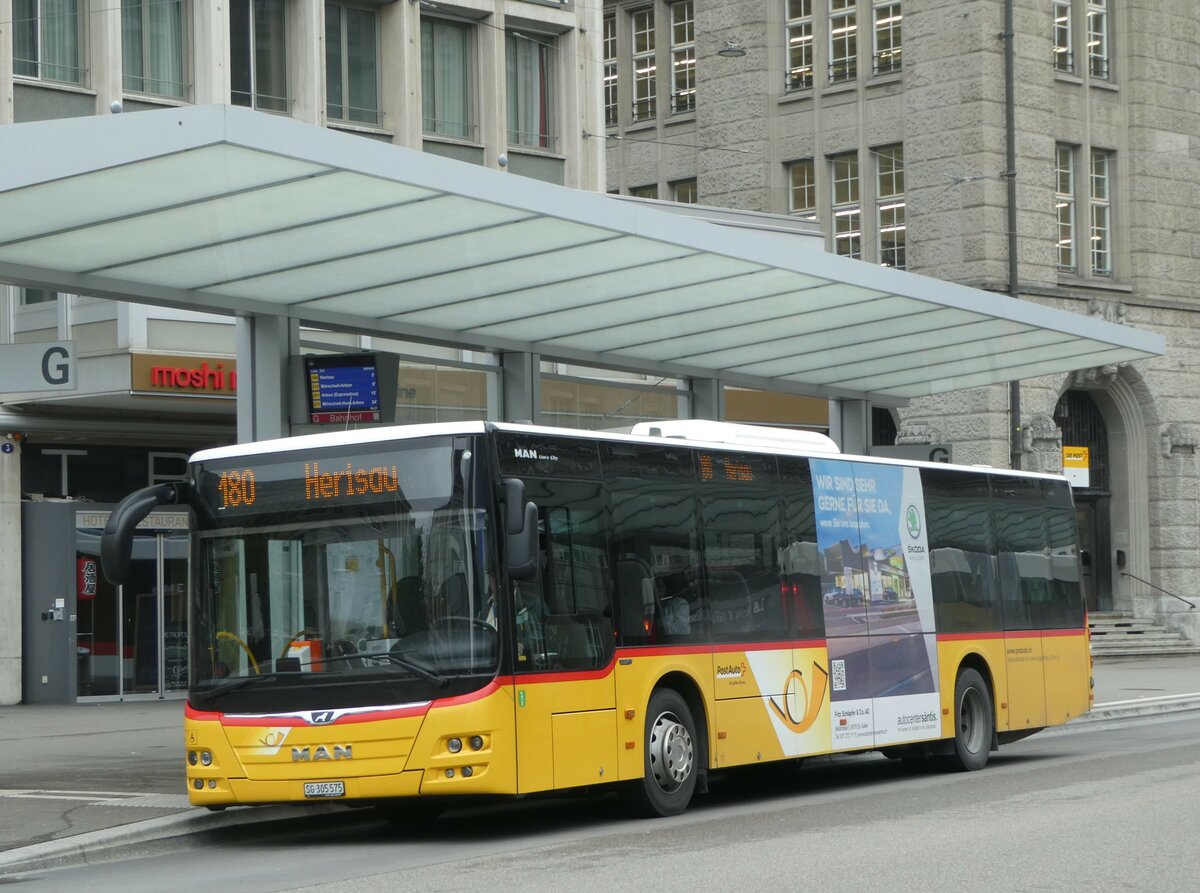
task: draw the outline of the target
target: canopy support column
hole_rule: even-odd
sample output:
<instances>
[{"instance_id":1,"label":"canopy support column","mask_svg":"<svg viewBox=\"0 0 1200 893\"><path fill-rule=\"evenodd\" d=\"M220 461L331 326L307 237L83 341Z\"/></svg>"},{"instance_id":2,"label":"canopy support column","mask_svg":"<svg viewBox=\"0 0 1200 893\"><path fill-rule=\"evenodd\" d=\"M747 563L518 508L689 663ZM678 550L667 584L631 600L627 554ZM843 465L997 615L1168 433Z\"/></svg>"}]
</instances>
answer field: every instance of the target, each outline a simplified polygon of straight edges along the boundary
<instances>
[{"instance_id":1,"label":"canopy support column","mask_svg":"<svg viewBox=\"0 0 1200 893\"><path fill-rule=\"evenodd\" d=\"M290 436L289 412L290 394L288 371L288 360L294 340L298 342L298 322L289 318L263 317L238 317L236 324L238 371L237 404L237 436L239 443Z\"/></svg>"},{"instance_id":2,"label":"canopy support column","mask_svg":"<svg viewBox=\"0 0 1200 893\"><path fill-rule=\"evenodd\" d=\"M830 427L829 434L843 452L860 455L868 455L871 442L871 409L869 401L859 400L830 400Z\"/></svg>"},{"instance_id":3,"label":"canopy support column","mask_svg":"<svg viewBox=\"0 0 1200 893\"><path fill-rule=\"evenodd\" d=\"M519 421L539 424L541 399L540 376L541 358L539 354L524 352L505 352L500 354L501 378L501 420L511 422Z\"/></svg>"},{"instance_id":4,"label":"canopy support column","mask_svg":"<svg viewBox=\"0 0 1200 893\"><path fill-rule=\"evenodd\" d=\"M688 382L689 418L721 421L725 421L725 402L724 387L720 379L696 378L689 378Z\"/></svg>"}]
</instances>

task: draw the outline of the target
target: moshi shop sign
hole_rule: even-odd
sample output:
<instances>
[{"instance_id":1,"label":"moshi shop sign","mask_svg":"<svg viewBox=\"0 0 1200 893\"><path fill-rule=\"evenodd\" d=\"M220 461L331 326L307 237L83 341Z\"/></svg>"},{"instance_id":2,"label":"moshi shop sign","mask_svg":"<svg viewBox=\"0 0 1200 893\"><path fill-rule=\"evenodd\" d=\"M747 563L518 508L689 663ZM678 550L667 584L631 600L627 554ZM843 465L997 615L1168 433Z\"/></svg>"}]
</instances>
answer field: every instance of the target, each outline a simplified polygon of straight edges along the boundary
<instances>
[{"instance_id":1,"label":"moshi shop sign","mask_svg":"<svg viewBox=\"0 0 1200 893\"><path fill-rule=\"evenodd\" d=\"M140 394L162 394L176 396L236 398L237 375L235 359L227 358L148 354L132 354L131 359L131 391Z\"/></svg>"}]
</instances>

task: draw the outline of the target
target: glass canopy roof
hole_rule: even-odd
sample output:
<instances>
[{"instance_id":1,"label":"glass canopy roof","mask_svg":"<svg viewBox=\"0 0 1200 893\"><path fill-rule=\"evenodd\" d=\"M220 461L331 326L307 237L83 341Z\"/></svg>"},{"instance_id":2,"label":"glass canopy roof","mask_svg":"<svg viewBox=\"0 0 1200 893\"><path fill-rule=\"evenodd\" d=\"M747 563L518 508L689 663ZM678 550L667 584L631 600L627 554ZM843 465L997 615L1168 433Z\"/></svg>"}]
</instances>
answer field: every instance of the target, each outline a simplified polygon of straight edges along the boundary
<instances>
[{"instance_id":1,"label":"glass canopy roof","mask_svg":"<svg viewBox=\"0 0 1200 893\"><path fill-rule=\"evenodd\" d=\"M491 350L522 350L589 365L710 378L745 387L894 403L922 395L1162 355L1162 336L984 291L841 258L767 234L690 219L636 203L552 185L236 107L208 106L0 126L0 281L196 310L293 317L306 324Z\"/></svg>"}]
</instances>

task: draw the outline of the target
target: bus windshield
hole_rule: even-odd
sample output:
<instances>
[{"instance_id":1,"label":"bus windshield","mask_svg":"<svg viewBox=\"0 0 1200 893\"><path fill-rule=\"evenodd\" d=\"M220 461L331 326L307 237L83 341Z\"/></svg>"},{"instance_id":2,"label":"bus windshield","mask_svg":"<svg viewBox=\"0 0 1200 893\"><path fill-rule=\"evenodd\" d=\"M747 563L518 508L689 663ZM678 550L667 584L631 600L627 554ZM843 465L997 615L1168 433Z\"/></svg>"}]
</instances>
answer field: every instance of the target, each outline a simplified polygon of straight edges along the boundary
<instances>
[{"instance_id":1,"label":"bus windshield","mask_svg":"<svg viewBox=\"0 0 1200 893\"><path fill-rule=\"evenodd\" d=\"M495 676L501 651L490 567L492 548L486 508L475 504L471 450L443 439L389 444L385 452L321 450L320 454L249 456L194 468L198 507L198 580L193 589L191 703L198 709L282 712L325 707L413 702L475 690Z\"/></svg>"}]
</instances>

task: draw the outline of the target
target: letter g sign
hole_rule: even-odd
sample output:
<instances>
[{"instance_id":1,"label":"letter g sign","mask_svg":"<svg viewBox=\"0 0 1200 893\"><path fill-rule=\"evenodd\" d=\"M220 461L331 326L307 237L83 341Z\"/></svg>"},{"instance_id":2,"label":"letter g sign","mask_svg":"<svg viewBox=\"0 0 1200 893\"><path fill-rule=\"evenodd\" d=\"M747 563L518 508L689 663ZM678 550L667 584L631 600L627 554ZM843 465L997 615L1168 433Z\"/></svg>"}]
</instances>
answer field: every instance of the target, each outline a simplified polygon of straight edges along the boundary
<instances>
[{"instance_id":1,"label":"letter g sign","mask_svg":"<svg viewBox=\"0 0 1200 893\"><path fill-rule=\"evenodd\" d=\"M64 347L55 345L47 349L43 355L41 365L42 376L47 384L55 386L70 384L71 378L72 363L69 351Z\"/></svg>"}]
</instances>

